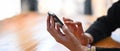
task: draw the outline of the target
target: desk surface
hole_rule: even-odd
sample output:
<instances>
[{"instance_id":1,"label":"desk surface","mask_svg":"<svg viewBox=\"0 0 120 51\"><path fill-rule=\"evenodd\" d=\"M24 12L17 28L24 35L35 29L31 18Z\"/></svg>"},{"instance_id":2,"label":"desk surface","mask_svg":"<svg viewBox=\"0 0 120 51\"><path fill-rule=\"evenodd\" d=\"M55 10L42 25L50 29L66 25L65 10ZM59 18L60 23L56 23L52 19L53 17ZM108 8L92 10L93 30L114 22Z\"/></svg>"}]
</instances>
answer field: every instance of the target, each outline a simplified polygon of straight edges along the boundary
<instances>
[{"instance_id":1,"label":"desk surface","mask_svg":"<svg viewBox=\"0 0 120 51\"><path fill-rule=\"evenodd\" d=\"M115 41L110 37L108 37L104 39L92 45L94 45L98 47L111 48L120 48L120 43L119 43Z\"/></svg>"},{"instance_id":2,"label":"desk surface","mask_svg":"<svg viewBox=\"0 0 120 51\"><path fill-rule=\"evenodd\" d=\"M19 15L17 15L11 18L10 18L0 21L0 43L1 41L0 46L0 51L8 51L9 48L9 51L70 51L67 48L62 45L58 43L56 43L56 42L53 38L47 31L46 28L47 30L46 21L47 17L48 16L37 13L22 13ZM1 36L3 34L6 36ZM1 50L1 49L5 49L6 50ZM2 37L4 38L1 38ZM1 40L2 39L4 40Z\"/></svg>"},{"instance_id":3,"label":"desk surface","mask_svg":"<svg viewBox=\"0 0 120 51\"><path fill-rule=\"evenodd\" d=\"M10 44L11 46L11 42L14 42L12 41L16 42L16 44L12 43L13 46L12 47L14 46L18 48L26 51L30 51L30 50L34 51L35 46L36 48L37 43L35 39L33 39L34 32L33 34L34 31L36 32L38 32L34 30L37 30L35 28L33 31L33 28L37 25L38 25L38 22L40 25L40 22L37 21L41 20L40 16L41 17L38 13L29 12L31 13L22 13L19 15L13 16L15 17L10 18L0 21L0 36L2 37L2 34L6 35L4 36L3 37L4 37L8 36L8 37L9 38L4 38L3 40L6 42L1 41L3 42L0 41L2 43L4 43L2 44L0 44L1 45L3 45L4 49L8 47L4 47L4 44L6 44L8 44L5 46L9 45ZM12 40L10 40L8 39L11 39L12 38ZM6 40L7 42L9 40L9 42L7 43ZM3 39L1 37L0 39ZM36 27L38 28L40 27ZM11 35L9 36L7 35ZM12 35L13 37L11 37ZM2 51L1 48L0 49ZM12 51L11 49L10 51Z\"/></svg>"},{"instance_id":4,"label":"desk surface","mask_svg":"<svg viewBox=\"0 0 120 51\"><path fill-rule=\"evenodd\" d=\"M34 35L38 34L37 37L39 37L39 39L43 36L41 35L49 35L45 33L43 29L46 29L42 27L42 28L39 26L43 24L40 23L43 23L46 25L43 25L43 26L47 25L45 23L46 22L40 22L42 21L41 17L42 16L36 13L25 13L27 14L23 14L15 16L12 18L1 21L0 20L1 27L0 25L1 30L0 28L0 33L2 34L2 32L10 32L8 34L12 33L10 34L16 33L18 37L18 42L20 43L18 43L22 50L23 49L27 51L31 50L32 49L34 51L34 49L37 44L37 42L36 41L32 39L33 35ZM95 46L102 47L112 48L113 47L120 48L120 44L116 42L109 37L103 40L98 42L99 43L94 44ZM56 47L59 48L62 46L58 46L58 43ZM34 31L38 33L33 33ZM3 34L7 34L8 33L3 33ZM31 41L26 41L26 40L30 40ZM42 31L44 33L39 32ZM64 49L66 48L62 48L60 49ZM64 51L62 50L58 49L61 51ZM39 35L40 35L40 37L38 36ZM47 48L46 46L45 49ZM38 31L39 29L40 31ZM65 51L67 51L66 49ZM35 29L32 29L33 28Z\"/></svg>"}]
</instances>

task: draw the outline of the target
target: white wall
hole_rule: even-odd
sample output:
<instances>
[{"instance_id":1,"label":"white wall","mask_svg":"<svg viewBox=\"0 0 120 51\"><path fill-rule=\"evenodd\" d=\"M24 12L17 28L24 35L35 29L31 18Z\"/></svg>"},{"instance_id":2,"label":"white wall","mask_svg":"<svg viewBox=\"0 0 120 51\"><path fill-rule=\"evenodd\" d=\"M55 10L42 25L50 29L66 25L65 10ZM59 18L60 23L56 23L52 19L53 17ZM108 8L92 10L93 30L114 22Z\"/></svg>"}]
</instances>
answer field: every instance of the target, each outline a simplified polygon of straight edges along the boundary
<instances>
[{"instance_id":1,"label":"white wall","mask_svg":"<svg viewBox=\"0 0 120 51\"><path fill-rule=\"evenodd\" d=\"M0 0L0 20L1 20L12 17L13 16L20 13L21 11L21 4L20 0Z\"/></svg>"}]
</instances>

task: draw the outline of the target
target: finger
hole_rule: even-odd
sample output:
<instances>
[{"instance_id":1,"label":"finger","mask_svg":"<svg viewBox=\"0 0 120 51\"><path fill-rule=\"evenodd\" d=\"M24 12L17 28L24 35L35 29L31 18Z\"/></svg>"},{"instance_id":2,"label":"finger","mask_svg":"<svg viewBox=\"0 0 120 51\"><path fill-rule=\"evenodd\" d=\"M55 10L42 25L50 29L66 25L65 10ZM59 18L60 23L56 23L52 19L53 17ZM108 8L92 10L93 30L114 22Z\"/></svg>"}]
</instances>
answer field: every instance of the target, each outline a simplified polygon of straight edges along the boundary
<instances>
[{"instance_id":1,"label":"finger","mask_svg":"<svg viewBox=\"0 0 120 51\"><path fill-rule=\"evenodd\" d=\"M61 27L57 22L55 25L57 31L60 35L61 36L65 36L63 32L61 32L62 30L61 31Z\"/></svg>"},{"instance_id":2,"label":"finger","mask_svg":"<svg viewBox=\"0 0 120 51\"><path fill-rule=\"evenodd\" d=\"M83 37L83 33L82 24L79 22L74 23L76 24L77 30L76 28L76 33L74 35L79 39L81 39Z\"/></svg>"},{"instance_id":3,"label":"finger","mask_svg":"<svg viewBox=\"0 0 120 51\"><path fill-rule=\"evenodd\" d=\"M55 21L54 23L53 17L48 16L50 17L47 18L47 27L50 34L54 37L56 41L61 42L64 37L60 35L59 30L58 32L56 28L55 30Z\"/></svg>"},{"instance_id":4,"label":"finger","mask_svg":"<svg viewBox=\"0 0 120 51\"><path fill-rule=\"evenodd\" d=\"M67 21L72 22L74 21L68 18L63 17L63 21L66 22Z\"/></svg>"},{"instance_id":5,"label":"finger","mask_svg":"<svg viewBox=\"0 0 120 51\"><path fill-rule=\"evenodd\" d=\"M66 36L70 36L74 37L73 33L69 30L67 26L64 25L62 28L62 30L65 34Z\"/></svg>"},{"instance_id":6,"label":"finger","mask_svg":"<svg viewBox=\"0 0 120 51\"><path fill-rule=\"evenodd\" d=\"M57 40L61 39L63 37L58 33L59 32L54 29L52 29L49 31L52 36Z\"/></svg>"},{"instance_id":7,"label":"finger","mask_svg":"<svg viewBox=\"0 0 120 51\"><path fill-rule=\"evenodd\" d=\"M66 22L65 24L72 33L75 33L76 29L77 29L75 23L73 22Z\"/></svg>"},{"instance_id":8,"label":"finger","mask_svg":"<svg viewBox=\"0 0 120 51\"><path fill-rule=\"evenodd\" d=\"M79 41L73 34L73 32L72 34L66 26L63 26L62 29L65 34L65 37L71 41L76 42L76 44L80 44L81 45Z\"/></svg>"},{"instance_id":9,"label":"finger","mask_svg":"<svg viewBox=\"0 0 120 51\"><path fill-rule=\"evenodd\" d=\"M73 21L69 26L69 28L75 37L78 38L80 37L80 34L75 21L75 24Z\"/></svg>"},{"instance_id":10,"label":"finger","mask_svg":"<svg viewBox=\"0 0 120 51\"><path fill-rule=\"evenodd\" d=\"M84 33L82 25L80 22L76 22L77 27L78 31L80 34Z\"/></svg>"},{"instance_id":11,"label":"finger","mask_svg":"<svg viewBox=\"0 0 120 51\"><path fill-rule=\"evenodd\" d=\"M78 28L77 27L76 21L75 23L73 22L70 23L66 23L68 28L78 40L82 35L80 34L82 33L80 33Z\"/></svg>"},{"instance_id":12,"label":"finger","mask_svg":"<svg viewBox=\"0 0 120 51\"><path fill-rule=\"evenodd\" d=\"M54 26L55 26L55 24L53 18L54 17L48 16L47 22L48 30L52 36L56 38L57 36L58 38L57 32Z\"/></svg>"},{"instance_id":13,"label":"finger","mask_svg":"<svg viewBox=\"0 0 120 51\"><path fill-rule=\"evenodd\" d=\"M50 18L52 28L55 28L55 22L53 17L51 15L51 20Z\"/></svg>"},{"instance_id":14,"label":"finger","mask_svg":"<svg viewBox=\"0 0 120 51\"><path fill-rule=\"evenodd\" d=\"M50 26L50 16L48 16L47 19L47 28L51 27Z\"/></svg>"}]
</instances>

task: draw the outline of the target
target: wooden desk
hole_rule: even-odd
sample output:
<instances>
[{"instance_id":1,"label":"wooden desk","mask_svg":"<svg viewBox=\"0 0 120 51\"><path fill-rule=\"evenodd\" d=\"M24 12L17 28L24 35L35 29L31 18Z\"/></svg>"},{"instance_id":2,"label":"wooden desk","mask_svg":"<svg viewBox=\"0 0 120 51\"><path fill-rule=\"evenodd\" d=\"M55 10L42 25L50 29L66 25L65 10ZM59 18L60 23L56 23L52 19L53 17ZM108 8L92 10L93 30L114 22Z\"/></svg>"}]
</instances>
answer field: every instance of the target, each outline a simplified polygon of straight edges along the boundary
<instances>
[{"instance_id":1,"label":"wooden desk","mask_svg":"<svg viewBox=\"0 0 120 51\"><path fill-rule=\"evenodd\" d=\"M39 20L41 20L41 15L37 14L39 13L30 12L28 13L22 13L11 18L10 18L0 21L0 34L2 34L2 32L11 32L9 33L3 33L6 34L15 34L17 36L16 40L18 43L19 47L17 48L20 48L21 51L35 51L36 50L35 47L36 47L38 42L33 38L34 32L38 32L36 31L31 31L33 27L34 28L36 25L40 24Z\"/></svg>"},{"instance_id":2,"label":"wooden desk","mask_svg":"<svg viewBox=\"0 0 120 51\"><path fill-rule=\"evenodd\" d=\"M106 38L92 45L94 45L98 47L111 48L120 48L120 43L119 43L115 41L110 37Z\"/></svg>"}]
</instances>

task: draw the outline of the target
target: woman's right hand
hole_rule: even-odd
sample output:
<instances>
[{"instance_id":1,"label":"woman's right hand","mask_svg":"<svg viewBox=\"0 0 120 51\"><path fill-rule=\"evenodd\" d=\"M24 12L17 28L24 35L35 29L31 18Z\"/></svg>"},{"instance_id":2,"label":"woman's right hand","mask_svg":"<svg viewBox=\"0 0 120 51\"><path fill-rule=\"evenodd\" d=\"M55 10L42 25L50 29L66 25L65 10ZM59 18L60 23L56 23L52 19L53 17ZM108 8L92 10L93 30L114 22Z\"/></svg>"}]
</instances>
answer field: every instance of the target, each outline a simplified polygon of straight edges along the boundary
<instances>
[{"instance_id":1,"label":"woman's right hand","mask_svg":"<svg viewBox=\"0 0 120 51\"><path fill-rule=\"evenodd\" d=\"M87 46L90 42L90 40L88 36L84 34L83 27L82 29L82 24L79 22L75 22L72 20L67 18L63 18L65 24L74 35L81 43L82 45Z\"/></svg>"}]
</instances>

